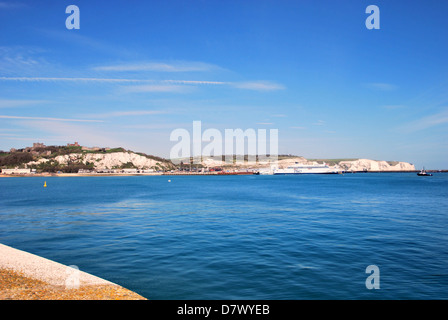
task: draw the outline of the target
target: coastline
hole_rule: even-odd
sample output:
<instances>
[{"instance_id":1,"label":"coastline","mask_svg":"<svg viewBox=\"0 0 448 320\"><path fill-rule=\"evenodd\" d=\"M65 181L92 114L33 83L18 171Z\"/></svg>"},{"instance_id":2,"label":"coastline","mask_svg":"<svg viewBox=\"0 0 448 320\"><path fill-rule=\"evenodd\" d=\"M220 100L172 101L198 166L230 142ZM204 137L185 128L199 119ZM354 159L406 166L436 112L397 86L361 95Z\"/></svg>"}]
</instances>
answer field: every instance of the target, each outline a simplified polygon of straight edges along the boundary
<instances>
[{"instance_id":1,"label":"coastline","mask_svg":"<svg viewBox=\"0 0 448 320\"><path fill-rule=\"evenodd\" d=\"M46 173L24 174L0 174L0 178L9 178L32 177L91 177L122 176L193 176L213 176L236 175L254 175L254 172L212 172L198 173L194 172L190 173L180 172L164 172L162 173ZM341 174L375 173L417 173L421 170L408 170L394 171L350 171L344 172ZM448 170L426 170L427 172L436 173L444 173L448 172Z\"/></svg>"},{"instance_id":2,"label":"coastline","mask_svg":"<svg viewBox=\"0 0 448 320\"><path fill-rule=\"evenodd\" d=\"M166 175L164 176L183 175L208 176L235 175L253 175L253 172L228 172L222 173L216 172L196 173L168 172L162 173L58 173L24 174L0 174L0 178L17 177L94 177L117 176L159 176Z\"/></svg>"},{"instance_id":3,"label":"coastline","mask_svg":"<svg viewBox=\"0 0 448 320\"><path fill-rule=\"evenodd\" d=\"M111 176L157 176L162 175L162 173L158 174L150 173L135 174L123 173L105 173L103 174L99 173L91 174L69 173L62 173L58 174L48 173L43 173L41 174L0 174L0 178L23 177L91 177L98 176L96 177Z\"/></svg>"},{"instance_id":4,"label":"coastline","mask_svg":"<svg viewBox=\"0 0 448 320\"><path fill-rule=\"evenodd\" d=\"M84 272L27 252L4 245L0 243L0 300L147 300L147 299L132 291L111 282Z\"/></svg>"}]
</instances>

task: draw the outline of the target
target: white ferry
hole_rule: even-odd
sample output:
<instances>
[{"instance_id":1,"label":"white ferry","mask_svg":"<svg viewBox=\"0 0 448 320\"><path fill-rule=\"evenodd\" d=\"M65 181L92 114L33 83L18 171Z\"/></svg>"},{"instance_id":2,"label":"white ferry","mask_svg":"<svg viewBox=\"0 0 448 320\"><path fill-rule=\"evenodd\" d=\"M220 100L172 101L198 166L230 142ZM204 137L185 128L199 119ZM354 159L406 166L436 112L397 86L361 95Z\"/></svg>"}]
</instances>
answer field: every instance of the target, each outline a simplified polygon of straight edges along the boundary
<instances>
[{"instance_id":1,"label":"white ferry","mask_svg":"<svg viewBox=\"0 0 448 320\"><path fill-rule=\"evenodd\" d=\"M302 164L296 162L296 165L290 166L285 169L275 169L273 172L274 175L300 174L335 174L342 173L342 170L337 168L330 168L326 163L320 164L314 164L310 165Z\"/></svg>"}]
</instances>

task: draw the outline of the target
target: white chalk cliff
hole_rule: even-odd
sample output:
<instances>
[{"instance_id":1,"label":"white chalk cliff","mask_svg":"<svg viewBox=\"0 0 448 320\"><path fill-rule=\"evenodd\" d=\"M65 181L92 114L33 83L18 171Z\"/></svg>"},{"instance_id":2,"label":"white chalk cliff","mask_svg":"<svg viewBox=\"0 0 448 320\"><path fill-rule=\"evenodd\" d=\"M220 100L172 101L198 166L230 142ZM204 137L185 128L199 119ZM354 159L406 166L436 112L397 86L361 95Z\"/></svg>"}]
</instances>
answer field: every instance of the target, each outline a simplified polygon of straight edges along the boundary
<instances>
[{"instance_id":1,"label":"white chalk cliff","mask_svg":"<svg viewBox=\"0 0 448 320\"><path fill-rule=\"evenodd\" d=\"M353 160L340 161L335 165L330 165L330 167L342 169L348 171L414 171L415 169L413 164L405 162L398 162L396 161L392 162L364 159L357 159ZM296 163L301 164L322 164L325 160L317 162L308 160L303 157L292 157L279 160L276 162L269 163L269 160L259 163L247 163L249 162L242 163L238 163L233 167L250 168L261 168L268 169L272 166L280 168L286 168L295 165ZM209 158L204 160L203 158L202 165L206 167L210 167L229 166L229 163L225 163L224 161Z\"/></svg>"},{"instance_id":2,"label":"white chalk cliff","mask_svg":"<svg viewBox=\"0 0 448 320\"><path fill-rule=\"evenodd\" d=\"M130 163L135 167L139 169L150 169L159 166L171 167L171 162L155 160L132 152L113 152L111 153L75 153L64 155L59 155L52 159L42 158L36 161L28 162L28 166L50 161L54 160L63 165L67 165L71 163L93 164L95 169L112 169L121 167L123 165ZM357 159L355 160L344 160L330 166L347 171L415 171L415 165L405 162L392 162L364 159ZM261 162L237 163L233 165L217 159L203 159L202 164L205 167L215 167L228 166L236 168L269 168L273 166L284 168L298 163L303 164L317 164L317 162L308 160L303 157L293 157L282 159L277 162L272 162L273 159ZM320 163L324 162L324 160L318 162Z\"/></svg>"},{"instance_id":3,"label":"white chalk cliff","mask_svg":"<svg viewBox=\"0 0 448 320\"><path fill-rule=\"evenodd\" d=\"M389 163L385 161L381 161L365 159L356 159L358 160L347 161L343 161L339 162L339 166L344 169L350 171L407 171L411 171L415 170L415 166L413 164L405 162L395 162Z\"/></svg>"},{"instance_id":4,"label":"white chalk cliff","mask_svg":"<svg viewBox=\"0 0 448 320\"><path fill-rule=\"evenodd\" d=\"M354 160L347 160L338 162L336 165L329 165L330 167L335 168L339 168L346 171L415 171L415 167L412 163L394 161L392 162L382 161L366 159L356 159ZM310 161L302 157L297 157L299 158L295 158L280 160L278 162L278 166L281 168L285 168L289 166L294 165L296 162L302 164L315 164L319 163L321 164L326 161Z\"/></svg>"},{"instance_id":5,"label":"white chalk cliff","mask_svg":"<svg viewBox=\"0 0 448 320\"><path fill-rule=\"evenodd\" d=\"M158 165L167 165L167 162L157 161L135 153L129 152L116 152L112 153L75 153L64 155L55 156L54 160L62 165L66 165L70 163L82 163L84 164L93 163L95 169L111 169L119 167L127 163L132 163L136 167L140 169L149 169ZM39 161L27 163L29 165L50 161L50 159L40 159Z\"/></svg>"}]
</instances>

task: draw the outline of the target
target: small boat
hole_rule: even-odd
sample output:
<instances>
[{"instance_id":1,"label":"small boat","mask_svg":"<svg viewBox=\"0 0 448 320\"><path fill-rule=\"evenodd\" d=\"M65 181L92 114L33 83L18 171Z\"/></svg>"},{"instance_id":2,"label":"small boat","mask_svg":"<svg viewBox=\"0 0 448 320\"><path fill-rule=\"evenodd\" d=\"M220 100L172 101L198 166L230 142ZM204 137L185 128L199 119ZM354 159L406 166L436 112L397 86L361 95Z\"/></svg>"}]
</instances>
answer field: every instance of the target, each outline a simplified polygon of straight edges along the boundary
<instances>
[{"instance_id":1,"label":"small boat","mask_svg":"<svg viewBox=\"0 0 448 320\"><path fill-rule=\"evenodd\" d=\"M416 174L419 176L432 176L432 175L431 173L427 173L425 169L424 168L418 173Z\"/></svg>"}]
</instances>

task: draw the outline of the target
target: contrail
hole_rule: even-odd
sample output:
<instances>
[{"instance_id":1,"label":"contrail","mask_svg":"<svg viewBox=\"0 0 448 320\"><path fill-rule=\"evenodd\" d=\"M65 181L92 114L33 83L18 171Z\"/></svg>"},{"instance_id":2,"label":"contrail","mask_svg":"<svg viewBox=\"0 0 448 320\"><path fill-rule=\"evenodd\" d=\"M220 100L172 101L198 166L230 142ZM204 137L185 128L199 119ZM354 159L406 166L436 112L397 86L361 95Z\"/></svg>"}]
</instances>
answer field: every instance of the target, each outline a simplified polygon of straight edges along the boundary
<instances>
[{"instance_id":1,"label":"contrail","mask_svg":"<svg viewBox=\"0 0 448 320\"><path fill-rule=\"evenodd\" d=\"M143 79L137 79L115 78L78 78L56 77L0 77L0 81L20 81L29 82L52 81L77 82L99 82L122 83L145 83L150 82L157 83L164 83L187 84L207 84L218 85L229 84L228 82L210 81L184 80L165 80Z\"/></svg>"}]
</instances>

